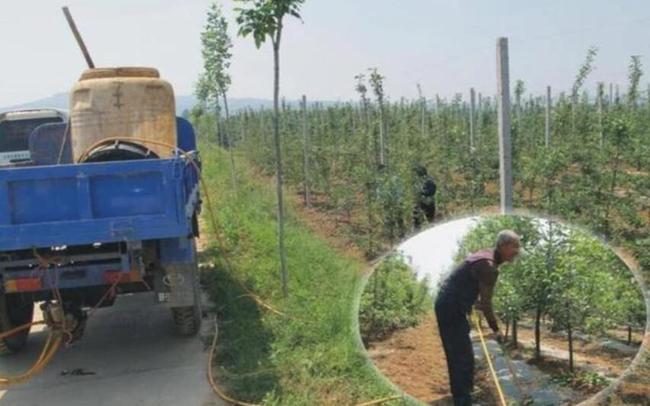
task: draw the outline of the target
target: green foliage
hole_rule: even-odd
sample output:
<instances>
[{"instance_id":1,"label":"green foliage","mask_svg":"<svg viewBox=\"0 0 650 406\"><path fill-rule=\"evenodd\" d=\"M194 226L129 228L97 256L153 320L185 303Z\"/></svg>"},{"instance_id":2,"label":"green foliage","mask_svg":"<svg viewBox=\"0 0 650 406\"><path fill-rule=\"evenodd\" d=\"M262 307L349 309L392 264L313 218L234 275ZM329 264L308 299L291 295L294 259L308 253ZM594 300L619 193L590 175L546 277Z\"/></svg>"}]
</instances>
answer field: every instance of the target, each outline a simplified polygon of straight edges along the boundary
<instances>
[{"instance_id":1,"label":"green foliage","mask_svg":"<svg viewBox=\"0 0 650 406\"><path fill-rule=\"evenodd\" d=\"M231 78L228 72L230 65L232 42L228 34L228 26L221 7L218 3L212 3L208 12L207 21L201 36L203 64L203 72L199 78L196 88L197 99L206 105L213 108L218 109L219 98L227 92L231 82Z\"/></svg>"},{"instance_id":2,"label":"green foliage","mask_svg":"<svg viewBox=\"0 0 650 406\"><path fill-rule=\"evenodd\" d=\"M632 56L630 61L628 79L629 77L629 87L627 96L627 100L631 107L636 107L639 97L639 85L642 74L643 76L642 65L639 54Z\"/></svg>"},{"instance_id":3,"label":"green foliage","mask_svg":"<svg viewBox=\"0 0 650 406\"><path fill-rule=\"evenodd\" d=\"M496 311L507 321L520 319L526 316L534 318L538 309L541 316L548 315L557 328L604 335L607 330L620 326L642 326L645 321L645 309L643 296L638 285L625 265L611 250L598 239L577 229L551 221L545 223L531 218L518 216L495 216L483 219L461 241L455 260L459 262L472 252L493 246L496 235L502 229L512 229L522 236L522 255L513 264L502 264L494 298Z\"/></svg>"},{"instance_id":4,"label":"green foliage","mask_svg":"<svg viewBox=\"0 0 650 406\"><path fill-rule=\"evenodd\" d=\"M386 205L376 193L381 180L378 168L381 162L380 136L391 135L383 140L388 164L384 171L390 176L399 176L408 191L415 188L407 170L416 162L422 163L438 183L437 212L441 218L475 211L498 202L498 150L494 100L484 97L476 118L475 152L469 156L468 105L460 98L446 100L438 97L434 107L419 100L390 103L384 93L385 77L381 75L381 103L371 83L372 70L356 76L353 83L360 99L358 103L343 103L327 107L314 103L307 111L310 144L307 153L310 164L310 184L313 195L329 209L351 215L350 232L356 234L358 240L374 241L364 245L370 258L383 250L394 234L383 212ZM551 146L544 146L544 99L537 96L522 102L513 120L513 165L515 176L514 205L538 212L555 214L570 222L577 221L607 238L634 240L650 230L650 217L641 215L647 208L647 169L650 165L650 145L645 136L650 130L650 117L645 109L632 110L625 104L603 106L601 117L596 102L583 98L574 100L561 93L553 108ZM244 128L247 138L242 150L252 160L270 173L273 169L269 139L271 117L269 110L252 112L236 117L237 127ZM282 151L286 154L287 182L294 186L302 183L303 148L300 113L289 106L281 116ZM593 68L595 51L591 50L574 84L577 96L582 94L585 78ZM399 206L409 210L413 201L411 192L402 194ZM406 232L410 231L412 215L404 216ZM345 198L341 198L343 184L351 190ZM634 167L638 174L628 173ZM523 81L519 86L523 95Z\"/></svg>"},{"instance_id":5,"label":"green foliage","mask_svg":"<svg viewBox=\"0 0 650 406\"><path fill-rule=\"evenodd\" d=\"M412 163L419 162L426 167L438 184L437 209L439 217L447 218L495 205L498 201L498 152L495 100L484 96L476 117L475 157L469 160L468 105L460 96L450 99L435 96L435 103L427 104L420 100L391 102L385 95L383 111L391 164L382 176L378 170L378 141L382 111L365 72L351 83L359 94L360 101L326 106L312 102L307 111L309 134L310 185L316 208L337 215L345 213L350 224L339 224L341 233L350 234L372 257L386 250L391 236L386 207L394 204L404 216L407 233L410 228L413 180L409 173ZM513 165L515 169L514 205L535 212L552 214L593 231L613 244L625 246L640 263L644 284L650 279L650 201L647 197L650 186L650 145L646 135L650 133L650 103L643 97L638 97L634 108L628 103L603 100L603 108L599 111L597 101L588 97L590 90L585 88L586 79L594 68L595 50L590 50L571 90L558 93L552 112L552 141L549 147L544 146L544 98L534 96L522 101L513 123ZM536 306L542 306L550 319L551 303L562 291L552 289L560 276L575 292L586 285L580 274L559 266L590 271L611 289L603 297L603 306L594 302L592 316L575 318L583 322L582 329L600 331L611 321L642 326L645 322L644 300L626 269L620 278L614 273L610 277L599 268L589 268L590 261L575 264L561 257L568 248L559 243L551 257L541 250L532 250L518 262L517 274L511 264L503 268L495 298L501 317L531 316ZM271 134L272 110L243 111L233 118L232 127L242 129L237 139L238 151L266 174L275 172ZM300 113L289 103L281 112L280 129L288 183L295 187L302 182L303 148ZM381 193L384 179L398 178L404 193ZM201 128L210 128L210 115L192 111L199 118ZM521 301L515 293L523 289L528 299ZM540 246L547 247L548 236L540 235ZM517 280L509 280L508 275L527 275ZM599 85L595 91L603 96L603 86Z\"/></svg>"},{"instance_id":6,"label":"green foliage","mask_svg":"<svg viewBox=\"0 0 650 406\"><path fill-rule=\"evenodd\" d=\"M219 325L219 347L215 366L218 377L234 397L251 402L274 405L353 404L390 395L391 389L378 381L356 341L357 333L353 328L357 315L352 312L354 296L362 281L363 264L334 251L324 240L307 229L289 209L287 223L287 260L293 276L289 281L292 295L285 300L278 282L276 270L278 266L276 231L275 201L273 188L256 178L245 160L238 164L243 170L237 191L231 187L226 152L204 141L200 147L204 158L204 175L209 185L227 252L222 252L211 229L202 230L211 244L203 255L202 262L215 264L204 270L204 279L216 307ZM245 295L242 285L290 316L285 317L266 311ZM222 260L227 254L232 268L227 268Z\"/></svg>"},{"instance_id":7,"label":"green foliage","mask_svg":"<svg viewBox=\"0 0 650 406\"><path fill-rule=\"evenodd\" d=\"M383 98L385 97L384 88L384 83L385 77L379 73L377 68L372 68L368 70L370 71L369 80L374 93L379 103L383 103Z\"/></svg>"},{"instance_id":8,"label":"green foliage","mask_svg":"<svg viewBox=\"0 0 650 406\"><path fill-rule=\"evenodd\" d=\"M237 22L239 25L239 34L244 37L249 35L253 36L257 48L260 48L267 38L271 38L274 46L278 44L282 30L283 19L287 14L300 19L299 9L305 0L234 0L248 5L248 8L236 8L237 16Z\"/></svg>"},{"instance_id":9,"label":"green foliage","mask_svg":"<svg viewBox=\"0 0 650 406\"><path fill-rule=\"evenodd\" d=\"M391 255L382 261L369 278L361 298L359 317L360 330L364 341L380 339L396 330L414 326L418 324L422 316L431 310L432 299L429 293L429 287L428 280L418 281L412 269L404 262L404 258L398 255Z\"/></svg>"},{"instance_id":10,"label":"green foliage","mask_svg":"<svg viewBox=\"0 0 650 406\"><path fill-rule=\"evenodd\" d=\"M511 229L521 235L521 250L527 254L513 264L503 264L500 268L500 274L494 296L495 309L505 321L509 321L521 318L524 311L530 307L529 296L533 291L527 291L536 270L535 263L536 257L527 255L533 252L539 241L540 233L537 228L537 224L531 218L516 216L490 216L482 219L460 242L458 251L453 259L459 264L468 255L473 252L484 249L494 249L498 232L504 229Z\"/></svg>"},{"instance_id":11,"label":"green foliage","mask_svg":"<svg viewBox=\"0 0 650 406\"><path fill-rule=\"evenodd\" d=\"M609 380L595 372L587 371L572 372L569 371L553 376L551 381L560 385L571 387L575 389L579 389L588 392L594 393L604 388L610 384Z\"/></svg>"},{"instance_id":12,"label":"green foliage","mask_svg":"<svg viewBox=\"0 0 650 406\"><path fill-rule=\"evenodd\" d=\"M577 102L579 92L588 76L594 69L593 62L599 50L595 47L589 47L585 60L581 66L574 82L572 89L572 101Z\"/></svg>"}]
</instances>

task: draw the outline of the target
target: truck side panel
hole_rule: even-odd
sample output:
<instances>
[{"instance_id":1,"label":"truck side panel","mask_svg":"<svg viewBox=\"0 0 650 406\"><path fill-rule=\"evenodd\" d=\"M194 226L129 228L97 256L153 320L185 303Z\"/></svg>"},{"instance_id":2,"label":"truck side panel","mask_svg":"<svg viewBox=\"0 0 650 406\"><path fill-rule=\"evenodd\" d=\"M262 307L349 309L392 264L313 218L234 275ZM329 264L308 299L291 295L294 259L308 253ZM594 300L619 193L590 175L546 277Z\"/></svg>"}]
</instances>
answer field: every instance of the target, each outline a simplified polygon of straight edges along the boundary
<instances>
[{"instance_id":1,"label":"truck side panel","mask_svg":"<svg viewBox=\"0 0 650 406\"><path fill-rule=\"evenodd\" d=\"M189 173L196 171L186 161L180 158L160 160L146 160L55 166L3 169L0 173L0 252L39 247L45 248L55 246L173 238L191 233L191 217L196 201L192 201L191 196L196 194L197 186Z\"/></svg>"}]
</instances>

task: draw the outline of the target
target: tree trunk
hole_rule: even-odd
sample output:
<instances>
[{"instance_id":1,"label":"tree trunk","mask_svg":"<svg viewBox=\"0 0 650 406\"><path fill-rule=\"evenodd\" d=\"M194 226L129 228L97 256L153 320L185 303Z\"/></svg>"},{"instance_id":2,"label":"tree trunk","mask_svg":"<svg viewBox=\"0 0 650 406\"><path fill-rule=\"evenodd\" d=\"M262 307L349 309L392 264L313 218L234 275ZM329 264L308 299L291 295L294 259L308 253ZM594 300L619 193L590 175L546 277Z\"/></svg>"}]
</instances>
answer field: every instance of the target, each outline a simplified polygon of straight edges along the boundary
<instances>
[{"instance_id":1,"label":"tree trunk","mask_svg":"<svg viewBox=\"0 0 650 406\"><path fill-rule=\"evenodd\" d=\"M602 151L604 144L604 138L603 115L603 101L602 88L599 87L598 92L597 105L598 117L599 139L600 147Z\"/></svg>"},{"instance_id":2,"label":"tree trunk","mask_svg":"<svg viewBox=\"0 0 650 406\"><path fill-rule=\"evenodd\" d=\"M426 107L427 109L426 102L426 98L422 98L421 105L421 140L425 140L426 128L426 124L425 120L426 116Z\"/></svg>"},{"instance_id":3,"label":"tree trunk","mask_svg":"<svg viewBox=\"0 0 650 406\"><path fill-rule=\"evenodd\" d=\"M475 131L475 92L474 88L470 88L470 95L469 118L469 127L470 149L469 151L471 155L474 151Z\"/></svg>"},{"instance_id":4,"label":"tree trunk","mask_svg":"<svg viewBox=\"0 0 650 406\"><path fill-rule=\"evenodd\" d=\"M307 102L306 97L304 94L302 97L301 109L302 111L302 121L303 143L303 175L304 201L304 205L308 207L309 205L309 169L308 171L309 158L308 154L309 150L309 142L307 128Z\"/></svg>"},{"instance_id":5,"label":"tree trunk","mask_svg":"<svg viewBox=\"0 0 650 406\"><path fill-rule=\"evenodd\" d=\"M228 125L230 121L229 111L226 92L222 92L222 97L224 105L225 116L225 121L223 124L223 128L224 140L229 150L230 159L231 163L231 178L234 190L237 190L236 174L234 156L233 147L234 149L233 141L229 134L229 127Z\"/></svg>"},{"instance_id":6,"label":"tree trunk","mask_svg":"<svg viewBox=\"0 0 650 406\"><path fill-rule=\"evenodd\" d=\"M247 120L248 119L244 118L240 120L240 142L244 147L245 149L246 145L246 138L247 140L246 133Z\"/></svg>"},{"instance_id":7,"label":"tree trunk","mask_svg":"<svg viewBox=\"0 0 650 406\"><path fill-rule=\"evenodd\" d=\"M518 340L517 323L518 321L516 317L515 317L512 322L512 340L514 347L514 348L518 348Z\"/></svg>"},{"instance_id":8,"label":"tree trunk","mask_svg":"<svg viewBox=\"0 0 650 406\"><path fill-rule=\"evenodd\" d=\"M575 131L576 111L577 97L575 97L572 102L571 107L571 133L572 139L575 139Z\"/></svg>"},{"instance_id":9,"label":"tree trunk","mask_svg":"<svg viewBox=\"0 0 650 406\"><path fill-rule=\"evenodd\" d=\"M277 31L277 38L273 41L274 63L274 114L273 119L274 141L276 160L278 211L278 239L280 259L280 265L282 289L284 297L288 297L288 279L286 265L286 257L284 237L284 213L283 190L283 179L282 158L279 129L279 99L280 57L279 55L282 29L281 21Z\"/></svg>"},{"instance_id":10,"label":"tree trunk","mask_svg":"<svg viewBox=\"0 0 650 406\"><path fill-rule=\"evenodd\" d=\"M632 341L632 326L630 325L628 325L628 334L627 345L631 345Z\"/></svg>"},{"instance_id":11,"label":"tree trunk","mask_svg":"<svg viewBox=\"0 0 650 406\"><path fill-rule=\"evenodd\" d=\"M569 368L570 372L574 372L574 366L573 347L573 343L572 328L571 323L568 323L567 327L568 333L569 354Z\"/></svg>"},{"instance_id":12,"label":"tree trunk","mask_svg":"<svg viewBox=\"0 0 650 406\"><path fill-rule=\"evenodd\" d=\"M372 210L373 204L374 198L373 200L374 190L368 187L366 200L367 208L368 226L367 231L368 247L368 251L367 256L371 259L374 255L374 238L373 234L374 226L374 218Z\"/></svg>"},{"instance_id":13,"label":"tree trunk","mask_svg":"<svg viewBox=\"0 0 650 406\"><path fill-rule=\"evenodd\" d=\"M215 111L214 115L215 119L215 127L217 139L218 144L222 147L224 146L223 140L223 136L220 121L220 112L218 107L215 107Z\"/></svg>"},{"instance_id":14,"label":"tree trunk","mask_svg":"<svg viewBox=\"0 0 650 406\"><path fill-rule=\"evenodd\" d=\"M611 183L608 197L606 201L605 208L604 229L604 233L606 237L610 237L610 211L612 200L614 200L614 194L617 184L617 178L619 163L619 147L617 144L616 150L614 156L614 161L612 179Z\"/></svg>"},{"instance_id":15,"label":"tree trunk","mask_svg":"<svg viewBox=\"0 0 650 406\"><path fill-rule=\"evenodd\" d=\"M380 98L379 102L380 122L380 129L379 127L380 133L379 143L380 153L380 163L384 168L388 166L387 161L386 153L387 145L386 147L387 139L385 117L385 114L383 102Z\"/></svg>"},{"instance_id":16,"label":"tree trunk","mask_svg":"<svg viewBox=\"0 0 650 406\"><path fill-rule=\"evenodd\" d=\"M505 333L504 340L507 341L509 334L510 324L508 320L506 323L506 328Z\"/></svg>"},{"instance_id":17,"label":"tree trunk","mask_svg":"<svg viewBox=\"0 0 650 406\"><path fill-rule=\"evenodd\" d=\"M541 312L541 308L537 307L536 311L535 326L535 358L539 360L541 357L541 347L540 332Z\"/></svg>"}]
</instances>

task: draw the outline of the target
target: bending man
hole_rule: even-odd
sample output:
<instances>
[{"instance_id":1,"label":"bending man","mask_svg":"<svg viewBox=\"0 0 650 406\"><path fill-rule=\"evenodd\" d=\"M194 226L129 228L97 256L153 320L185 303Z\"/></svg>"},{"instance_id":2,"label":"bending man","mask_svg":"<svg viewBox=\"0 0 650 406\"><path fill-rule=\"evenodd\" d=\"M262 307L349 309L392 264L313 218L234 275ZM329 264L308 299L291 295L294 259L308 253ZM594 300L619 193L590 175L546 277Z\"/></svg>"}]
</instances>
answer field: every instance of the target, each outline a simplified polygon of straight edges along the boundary
<instances>
[{"instance_id":1,"label":"bending man","mask_svg":"<svg viewBox=\"0 0 650 406\"><path fill-rule=\"evenodd\" d=\"M496 335L496 339L500 342L502 338L492 305L492 295L498 276L498 267L505 262L510 262L518 255L520 246L520 237L512 230L503 230L498 235L495 249L482 250L469 255L443 282L435 301L435 309L440 334L447 361L451 390L455 406L471 405L471 396L474 380L474 353L469 334L470 328L467 317L476 301L480 297L476 307L483 312L490 327Z\"/></svg>"}]
</instances>

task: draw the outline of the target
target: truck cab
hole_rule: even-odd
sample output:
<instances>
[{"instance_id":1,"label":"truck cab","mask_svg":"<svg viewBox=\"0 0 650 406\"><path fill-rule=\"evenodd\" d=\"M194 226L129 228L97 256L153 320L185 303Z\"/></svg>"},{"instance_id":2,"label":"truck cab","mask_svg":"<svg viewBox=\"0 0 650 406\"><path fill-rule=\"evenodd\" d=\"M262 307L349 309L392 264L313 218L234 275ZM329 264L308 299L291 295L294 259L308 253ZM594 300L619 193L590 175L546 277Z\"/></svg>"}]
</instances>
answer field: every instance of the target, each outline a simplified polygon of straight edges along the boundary
<instances>
[{"instance_id":1,"label":"truck cab","mask_svg":"<svg viewBox=\"0 0 650 406\"><path fill-rule=\"evenodd\" d=\"M12 111L0 113L0 167L20 165L30 161L31 157L29 146L29 136L36 128L44 124L65 123L67 120L67 114L57 109L46 108L48 109L36 109Z\"/></svg>"}]
</instances>

